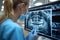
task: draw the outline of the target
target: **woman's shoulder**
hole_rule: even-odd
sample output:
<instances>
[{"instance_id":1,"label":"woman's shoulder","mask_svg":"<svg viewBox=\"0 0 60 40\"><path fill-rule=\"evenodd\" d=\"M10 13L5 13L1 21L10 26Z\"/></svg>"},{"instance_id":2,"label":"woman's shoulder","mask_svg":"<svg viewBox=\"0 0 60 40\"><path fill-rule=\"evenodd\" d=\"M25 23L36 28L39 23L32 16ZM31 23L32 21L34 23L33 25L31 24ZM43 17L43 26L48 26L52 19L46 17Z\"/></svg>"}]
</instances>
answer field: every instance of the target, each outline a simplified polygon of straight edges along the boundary
<instances>
[{"instance_id":1,"label":"woman's shoulder","mask_svg":"<svg viewBox=\"0 0 60 40\"><path fill-rule=\"evenodd\" d=\"M12 21L14 20L8 19L2 23L1 26L9 28L21 28L21 26L20 26L16 23Z\"/></svg>"},{"instance_id":2,"label":"woman's shoulder","mask_svg":"<svg viewBox=\"0 0 60 40\"><path fill-rule=\"evenodd\" d=\"M3 34L2 34L4 38L8 38L9 37L13 35L9 35L12 34L14 35L12 36L17 35L19 32L19 35L22 30L22 28L16 23L9 19L6 20L6 21L2 23L0 29L2 30L0 32L2 33L3 31Z\"/></svg>"}]
</instances>

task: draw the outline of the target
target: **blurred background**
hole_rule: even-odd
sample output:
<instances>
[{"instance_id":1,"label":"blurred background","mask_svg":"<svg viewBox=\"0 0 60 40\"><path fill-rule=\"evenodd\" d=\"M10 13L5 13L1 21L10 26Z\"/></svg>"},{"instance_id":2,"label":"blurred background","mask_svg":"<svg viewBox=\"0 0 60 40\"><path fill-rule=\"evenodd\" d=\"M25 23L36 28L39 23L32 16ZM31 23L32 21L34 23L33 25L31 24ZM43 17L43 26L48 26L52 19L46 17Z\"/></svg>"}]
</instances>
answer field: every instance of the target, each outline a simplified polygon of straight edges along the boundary
<instances>
[{"instance_id":1,"label":"blurred background","mask_svg":"<svg viewBox=\"0 0 60 40\"><path fill-rule=\"evenodd\" d=\"M30 0L30 3L29 8L42 5L47 4L51 2L60 1L60 0ZM0 0L0 14L4 9L4 0ZM41 36L36 40L51 40L51 39ZM24 34L26 34L27 36L28 32L24 30ZM20 25L25 26L23 24ZM60 25L60 24L59 23L59 25Z\"/></svg>"},{"instance_id":2,"label":"blurred background","mask_svg":"<svg viewBox=\"0 0 60 40\"><path fill-rule=\"evenodd\" d=\"M36 6L37 6L50 3L51 2L60 1L58 0L30 0L30 4L29 8ZM0 0L0 11L3 11L4 9L4 5L3 7L4 1L5 0Z\"/></svg>"}]
</instances>

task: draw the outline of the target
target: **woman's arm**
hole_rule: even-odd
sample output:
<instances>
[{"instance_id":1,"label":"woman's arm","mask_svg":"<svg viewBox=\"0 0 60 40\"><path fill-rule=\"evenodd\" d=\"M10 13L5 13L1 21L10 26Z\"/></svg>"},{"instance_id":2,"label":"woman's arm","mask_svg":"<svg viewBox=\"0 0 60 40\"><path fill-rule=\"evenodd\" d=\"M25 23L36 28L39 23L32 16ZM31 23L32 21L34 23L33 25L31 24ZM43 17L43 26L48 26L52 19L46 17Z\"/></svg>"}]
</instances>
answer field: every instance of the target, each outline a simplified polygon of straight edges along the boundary
<instances>
[{"instance_id":1,"label":"woman's arm","mask_svg":"<svg viewBox=\"0 0 60 40\"><path fill-rule=\"evenodd\" d=\"M2 27L4 28L3 37L1 37L5 40L25 40L24 34L23 33L23 29L19 26L20 27L10 25L6 25Z\"/></svg>"}]
</instances>

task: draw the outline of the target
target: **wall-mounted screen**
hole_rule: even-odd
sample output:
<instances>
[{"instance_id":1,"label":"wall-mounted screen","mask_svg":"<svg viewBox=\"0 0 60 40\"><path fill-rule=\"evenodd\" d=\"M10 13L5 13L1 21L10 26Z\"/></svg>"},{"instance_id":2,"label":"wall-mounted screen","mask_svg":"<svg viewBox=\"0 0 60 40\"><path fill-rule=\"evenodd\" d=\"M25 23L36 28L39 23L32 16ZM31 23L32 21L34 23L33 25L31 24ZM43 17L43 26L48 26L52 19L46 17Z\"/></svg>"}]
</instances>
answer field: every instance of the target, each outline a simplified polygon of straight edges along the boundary
<instances>
[{"instance_id":1,"label":"wall-mounted screen","mask_svg":"<svg viewBox=\"0 0 60 40\"><path fill-rule=\"evenodd\" d=\"M47 9L43 10L31 11L27 13L25 21L25 28L30 31L30 30L35 29L36 29L41 33L48 35L51 35L52 21L52 9Z\"/></svg>"},{"instance_id":2,"label":"wall-mounted screen","mask_svg":"<svg viewBox=\"0 0 60 40\"><path fill-rule=\"evenodd\" d=\"M45 5L39 6L34 7L30 8L26 16L25 21L25 29L29 31L32 31L30 30L34 29L38 30L38 33L43 36L50 38L53 40L56 40L54 39L59 40L60 40L60 1L56 1L58 2L53 2Z\"/></svg>"}]
</instances>

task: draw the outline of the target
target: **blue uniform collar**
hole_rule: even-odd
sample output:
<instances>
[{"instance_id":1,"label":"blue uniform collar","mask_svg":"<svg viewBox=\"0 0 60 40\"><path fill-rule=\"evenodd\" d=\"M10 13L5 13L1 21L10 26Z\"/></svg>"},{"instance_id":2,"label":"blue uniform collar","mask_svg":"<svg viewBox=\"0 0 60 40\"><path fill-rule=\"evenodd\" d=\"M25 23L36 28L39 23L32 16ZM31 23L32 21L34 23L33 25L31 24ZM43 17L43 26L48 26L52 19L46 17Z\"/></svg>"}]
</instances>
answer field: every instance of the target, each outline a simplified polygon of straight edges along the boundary
<instances>
[{"instance_id":1,"label":"blue uniform collar","mask_svg":"<svg viewBox=\"0 0 60 40\"><path fill-rule=\"evenodd\" d=\"M2 22L1 25L8 24L10 21L10 23L14 21L13 20L9 18L5 19L7 20L4 20L3 24Z\"/></svg>"}]
</instances>

